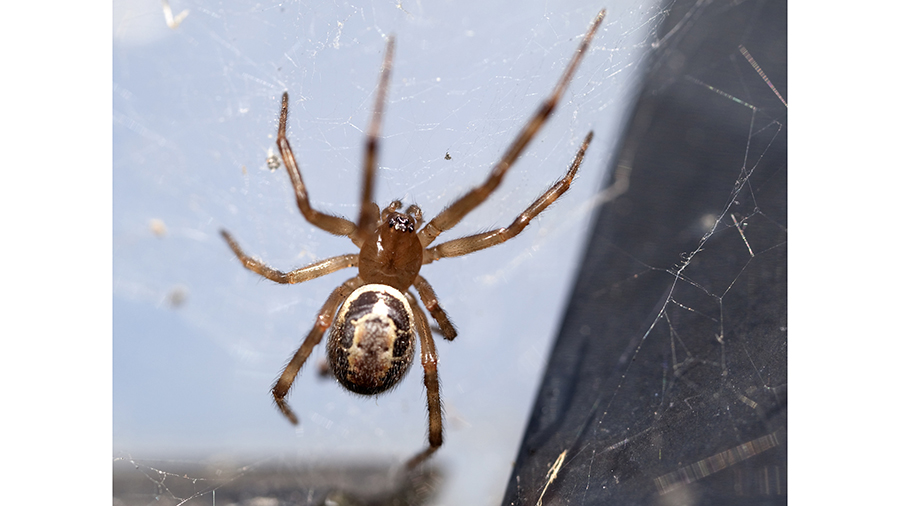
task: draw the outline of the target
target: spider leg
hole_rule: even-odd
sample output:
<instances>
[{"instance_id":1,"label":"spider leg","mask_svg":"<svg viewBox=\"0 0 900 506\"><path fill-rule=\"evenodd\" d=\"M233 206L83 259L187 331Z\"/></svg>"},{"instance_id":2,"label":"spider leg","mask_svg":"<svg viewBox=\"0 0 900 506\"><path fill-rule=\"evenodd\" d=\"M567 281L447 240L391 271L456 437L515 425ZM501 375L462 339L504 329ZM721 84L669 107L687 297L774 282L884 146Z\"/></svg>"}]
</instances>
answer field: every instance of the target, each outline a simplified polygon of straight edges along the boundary
<instances>
[{"instance_id":1,"label":"spider leg","mask_svg":"<svg viewBox=\"0 0 900 506\"><path fill-rule=\"evenodd\" d=\"M374 232L378 215L378 209L373 202L373 190L378 158L379 142L383 114L389 80L392 67L394 44L394 38L389 36L376 95L375 104L366 137L363 171L363 180L359 220L356 231L352 238L354 242L360 245L365 242Z\"/></svg>"},{"instance_id":2,"label":"spider leg","mask_svg":"<svg viewBox=\"0 0 900 506\"><path fill-rule=\"evenodd\" d=\"M295 191L297 205L305 219L310 223L331 234L342 236L352 236L357 230L356 224L344 218L321 212L312 208L309 202L309 198L296 161L286 135L286 125L288 113L288 93L284 92L282 99L282 104L279 123L277 142L281 156Z\"/></svg>"},{"instance_id":3,"label":"spider leg","mask_svg":"<svg viewBox=\"0 0 900 506\"><path fill-rule=\"evenodd\" d=\"M413 296L408 296L415 317L417 330L421 341L421 358L424 371L424 382L426 389L429 420L429 446L411 458L406 465L407 469L413 469L425 460L443 444L442 433L442 410L440 398L440 388L437 367L438 359L433 338L425 314Z\"/></svg>"},{"instance_id":4,"label":"spider leg","mask_svg":"<svg viewBox=\"0 0 900 506\"><path fill-rule=\"evenodd\" d=\"M564 177L555 183L523 212L506 228L502 228L449 241L426 250L423 259L423 265L446 257L461 256L502 243L516 236L538 215L567 191L583 159L585 152L593 137L593 132L589 132L585 138L575 158Z\"/></svg>"},{"instance_id":5,"label":"spider leg","mask_svg":"<svg viewBox=\"0 0 900 506\"><path fill-rule=\"evenodd\" d=\"M272 389L272 394L275 402L282 413L293 424L298 424L298 419L286 402L285 398L293 383L297 374L308 358L312 350L321 340L325 331L329 328L337 311L344 300L357 288L364 283L358 276L348 280L333 291L321 308L315 324L284 370Z\"/></svg>"},{"instance_id":6,"label":"spider leg","mask_svg":"<svg viewBox=\"0 0 900 506\"><path fill-rule=\"evenodd\" d=\"M220 232L234 253L246 268L266 278L278 283L287 284L301 283L345 268L358 266L358 254L349 254L328 258L310 265L287 272L283 272L272 268L257 260L246 255L237 243L227 231L221 230Z\"/></svg>"},{"instance_id":7,"label":"spider leg","mask_svg":"<svg viewBox=\"0 0 900 506\"><path fill-rule=\"evenodd\" d=\"M425 307L437 322L439 326L441 335L450 342L457 336L457 332L455 328L444 311L439 304L435 292L429 283L419 274L413 283Z\"/></svg>"},{"instance_id":8,"label":"spider leg","mask_svg":"<svg viewBox=\"0 0 900 506\"><path fill-rule=\"evenodd\" d=\"M551 95L546 99L519 133L500 160L493 168L487 180L481 185L471 190L442 211L419 232L420 240L424 248L428 246L443 232L453 227L472 210L483 202L498 186L507 172L553 112L560 98L573 78L574 74L586 51L589 44L605 15L605 9L598 14L572 58Z\"/></svg>"}]
</instances>

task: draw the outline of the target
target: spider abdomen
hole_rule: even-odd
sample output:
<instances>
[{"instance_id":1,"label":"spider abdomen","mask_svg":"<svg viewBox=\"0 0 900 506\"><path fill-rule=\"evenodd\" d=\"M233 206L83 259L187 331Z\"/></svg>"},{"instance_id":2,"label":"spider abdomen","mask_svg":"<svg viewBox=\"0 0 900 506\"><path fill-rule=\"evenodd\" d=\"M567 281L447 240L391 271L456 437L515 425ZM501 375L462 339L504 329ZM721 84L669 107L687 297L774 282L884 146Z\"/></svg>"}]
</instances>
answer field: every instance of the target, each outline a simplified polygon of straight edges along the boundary
<instances>
[{"instance_id":1,"label":"spider abdomen","mask_svg":"<svg viewBox=\"0 0 900 506\"><path fill-rule=\"evenodd\" d=\"M412 310L406 296L392 286L377 284L369 284L356 289L344 302L333 323L327 346L330 365L335 376L346 389L364 395L374 395L385 391L397 384L407 371L412 361L415 349L413 327L414 323Z\"/></svg>"}]
</instances>

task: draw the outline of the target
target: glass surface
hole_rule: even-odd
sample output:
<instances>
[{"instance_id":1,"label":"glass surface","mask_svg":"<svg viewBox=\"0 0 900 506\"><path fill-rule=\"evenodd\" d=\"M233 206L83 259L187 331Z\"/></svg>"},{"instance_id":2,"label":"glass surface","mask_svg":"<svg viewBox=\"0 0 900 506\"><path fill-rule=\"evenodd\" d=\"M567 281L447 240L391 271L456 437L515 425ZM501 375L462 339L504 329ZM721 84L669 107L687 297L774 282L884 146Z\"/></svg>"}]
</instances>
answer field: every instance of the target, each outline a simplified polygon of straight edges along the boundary
<instances>
[{"instance_id":1,"label":"glass surface","mask_svg":"<svg viewBox=\"0 0 900 506\"><path fill-rule=\"evenodd\" d=\"M373 399L351 395L317 373L325 346L316 348L288 398L302 422L295 429L275 410L268 390L311 327L329 292L354 273L340 272L296 286L277 285L243 268L218 234L222 227L230 231L248 253L283 271L355 249L347 238L332 237L302 220L283 167L270 171L266 160L274 153L281 92L291 93L288 135L315 208L354 219L357 215L362 147L388 34L396 36L396 53L385 116L375 196L382 207L395 198L420 205L427 219L482 180L561 75L594 16L604 6L609 13L556 112L491 198L441 239L449 239L507 225L566 170L585 134L596 133L573 188L513 241L466 257L441 260L422 269L460 333L453 343L438 339L446 442L432 460L442 478L436 500L453 504L492 504L502 497L553 337L556 333L604 174L642 75L641 59L656 37L652 31L665 17L658 7L635 8L628 2L570 2L560 7L516 2L468 2L451 4L170 2L173 20L190 11L171 29L158 2L115 2L113 70L114 198L114 453L119 467L144 470L143 483L153 489L165 474L184 475L181 464L228 473L231 465L256 471L275 463L297 471L376 465L396 468L425 445L427 428L422 370L417 363L397 389Z\"/></svg>"}]
</instances>

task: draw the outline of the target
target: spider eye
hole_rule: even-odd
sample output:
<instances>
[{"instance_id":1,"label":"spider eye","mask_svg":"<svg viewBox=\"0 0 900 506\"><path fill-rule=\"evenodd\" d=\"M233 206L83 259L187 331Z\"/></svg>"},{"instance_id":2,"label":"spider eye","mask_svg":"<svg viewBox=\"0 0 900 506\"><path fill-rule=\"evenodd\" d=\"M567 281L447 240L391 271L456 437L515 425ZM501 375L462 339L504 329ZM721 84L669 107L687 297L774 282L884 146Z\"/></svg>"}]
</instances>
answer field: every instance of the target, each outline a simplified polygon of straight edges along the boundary
<instances>
[{"instance_id":1,"label":"spider eye","mask_svg":"<svg viewBox=\"0 0 900 506\"><path fill-rule=\"evenodd\" d=\"M388 225L392 228L397 231L404 232L415 232L415 224L413 220L409 217L401 214L393 214L388 220Z\"/></svg>"}]
</instances>

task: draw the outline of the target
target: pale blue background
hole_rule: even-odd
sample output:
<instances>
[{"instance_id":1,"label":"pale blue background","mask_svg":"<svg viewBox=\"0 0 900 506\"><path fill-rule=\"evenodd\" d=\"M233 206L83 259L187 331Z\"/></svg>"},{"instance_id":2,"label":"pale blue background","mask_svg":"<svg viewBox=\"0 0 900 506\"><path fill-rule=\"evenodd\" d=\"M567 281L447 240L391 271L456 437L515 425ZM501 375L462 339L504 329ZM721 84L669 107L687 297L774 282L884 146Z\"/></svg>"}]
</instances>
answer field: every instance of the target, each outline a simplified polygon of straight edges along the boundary
<instances>
[{"instance_id":1,"label":"pale blue background","mask_svg":"<svg viewBox=\"0 0 900 506\"><path fill-rule=\"evenodd\" d=\"M425 395L418 363L399 388L374 400L353 396L312 373L325 348L316 349L289 397L302 422L296 431L274 408L267 390L311 326L328 293L354 272L342 272L297 286L280 286L243 269L217 233L223 226L233 233L248 253L284 270L353 249L348 239L332 237L306 223L298 213L284 168L269 172L265 160L274 143L281 92L291 92L289 135L315 207L355 219L363 138L388 33L396 35L397 49L386 114L376 200L382 205L397 197L421 205L427 220L467 189L481 182L520 127L554 85L594 16L605 5L609 12L556 114L509 174L497 193L444 239L506 225L566 169L585 134L593 128L595 137L573 189L514 241L464 258L443 260L422 269L461 334L454 343L438 342L445 414L445 445L435 456L448 473L441 498L451 504L496 504L505 488L547 354L565 306L597 194L642 71L639 63L653 39L649 32L663 19L658 7L627 2L570 2L526 5L519 2L455 2L430 4L381 2L268 3L173 1L173 13L191 9L177 30L167 28L158 1L119 1L114 4L113 101L114 453L136 459L233 457L241 460L276 455L310 462L365 458L400 463L423 447L426 436ZM150 220L161 220L165 234L153 234ZM181 306L171 304L172 293L187 294Z\"/></svg>"}]
</instances>

